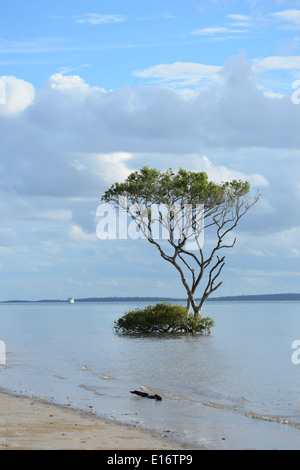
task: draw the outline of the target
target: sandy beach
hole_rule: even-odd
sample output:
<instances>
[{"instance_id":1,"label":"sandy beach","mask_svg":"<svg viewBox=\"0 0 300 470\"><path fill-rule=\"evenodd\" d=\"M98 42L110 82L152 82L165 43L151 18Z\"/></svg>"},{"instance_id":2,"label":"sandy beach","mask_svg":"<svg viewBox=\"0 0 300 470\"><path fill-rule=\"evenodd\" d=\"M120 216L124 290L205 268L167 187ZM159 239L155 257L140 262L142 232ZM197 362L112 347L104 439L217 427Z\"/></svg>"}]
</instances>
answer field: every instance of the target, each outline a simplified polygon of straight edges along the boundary
<instances>
[{"instance_id":1,"label":"sandy beach","mask_svg":"<svg viewBox=\"0 0 300 470\"><path fill-rule=\"evenodd\" d=\"M161 435L150 432L132 425L125 425L107 421L88 412L87 413L50 403L44 402L35 398L12 395L0 391L0 450L157 450L185 450L193 448L177 442L171 439L167 432Z\"/></svg>"}]
</instances>

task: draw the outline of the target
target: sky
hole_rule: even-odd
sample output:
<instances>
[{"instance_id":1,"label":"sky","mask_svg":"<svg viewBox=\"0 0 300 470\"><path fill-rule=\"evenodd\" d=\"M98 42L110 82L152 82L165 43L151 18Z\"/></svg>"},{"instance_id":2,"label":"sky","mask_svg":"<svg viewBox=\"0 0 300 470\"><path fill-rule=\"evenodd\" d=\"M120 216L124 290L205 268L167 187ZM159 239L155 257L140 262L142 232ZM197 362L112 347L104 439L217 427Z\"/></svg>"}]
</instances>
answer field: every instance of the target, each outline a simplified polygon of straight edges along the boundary
<instances>
[{"instance_id":1,"label":"sky","mask_svg":"<svg viewBox=\"0 0 300 470\"><path fill-rule=\"evenodd\" d=\"M146 165L163 171L169 168L205 171L210 179L218 183L235 179L249 180L253 193L260 190L261 200L242 220L235 233L237 240L235 247L226 251L226 265L222 273L222 284L216 295L230 295L299 292L300 268L300 1L218 0L155 0L151 2L111 0L55 0L39 2L31 0L0 0L0 300L29 300L119 296L184 296L185 292L175 269L161 259L154 247L144 240L100 240L96 233L98 220L96 215L101 196L115 181L122 181L132 172Z\"/></svg>"}]
</instances>

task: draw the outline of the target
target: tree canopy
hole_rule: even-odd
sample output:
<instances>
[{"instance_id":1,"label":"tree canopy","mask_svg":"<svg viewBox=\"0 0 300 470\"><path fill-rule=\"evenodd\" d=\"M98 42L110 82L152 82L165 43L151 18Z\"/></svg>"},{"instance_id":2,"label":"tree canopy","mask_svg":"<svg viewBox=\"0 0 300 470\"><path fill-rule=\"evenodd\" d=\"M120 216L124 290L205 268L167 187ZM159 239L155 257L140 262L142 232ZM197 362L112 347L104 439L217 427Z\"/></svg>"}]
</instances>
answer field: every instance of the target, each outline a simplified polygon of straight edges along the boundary
<instances>
[{"instance_id":1,"label":"tree canopy","mask_svg":"<svg viewBox=\"0 0 300 470\"><path fill-rule=\"evenodd\" d=\"M180 169L176 175L170 168L164 173L156 169L150 169L144 166L141 170L132 172L124 182L114 184L103 195L102 200L109 202L113 201L117 203L119 196L125 196L130 200L132 204L140 203L149 204L165 204L169 205L180 204L183 206L189 204L204 204L206 210L216 209L223 204L233 204L237 199L247 195L250 189L249 183L235 180L218 185L208 179L206 172L193 172Z\"/></svg>"}]
</instances>

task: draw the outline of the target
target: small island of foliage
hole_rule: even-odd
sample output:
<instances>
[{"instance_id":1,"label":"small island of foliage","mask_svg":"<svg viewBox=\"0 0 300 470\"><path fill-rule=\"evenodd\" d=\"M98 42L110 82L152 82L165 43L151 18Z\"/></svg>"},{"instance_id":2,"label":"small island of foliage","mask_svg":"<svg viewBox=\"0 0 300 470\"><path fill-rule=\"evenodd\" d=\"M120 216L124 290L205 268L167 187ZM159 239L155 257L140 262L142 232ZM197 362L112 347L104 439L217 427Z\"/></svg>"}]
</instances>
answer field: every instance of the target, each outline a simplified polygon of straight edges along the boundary
<instances>
[{"instance_id":1,"label":"small island of foliage","mask_svg":"<svg viewBox=\"0 0 300 470\"><path fill-rule=\"evenodd\" d=\"M195 319L194 315L188 312L187 308L182 305L175 305L165 302L149 305L143 308L137 308L126 312L122 317L115 321L114 328L117 333L130 334L169 333L183 332L188 333L196 333L209 334L211 329L214 325L214 321L209 317L199 317Z\"/></svg>"}]
</instances>

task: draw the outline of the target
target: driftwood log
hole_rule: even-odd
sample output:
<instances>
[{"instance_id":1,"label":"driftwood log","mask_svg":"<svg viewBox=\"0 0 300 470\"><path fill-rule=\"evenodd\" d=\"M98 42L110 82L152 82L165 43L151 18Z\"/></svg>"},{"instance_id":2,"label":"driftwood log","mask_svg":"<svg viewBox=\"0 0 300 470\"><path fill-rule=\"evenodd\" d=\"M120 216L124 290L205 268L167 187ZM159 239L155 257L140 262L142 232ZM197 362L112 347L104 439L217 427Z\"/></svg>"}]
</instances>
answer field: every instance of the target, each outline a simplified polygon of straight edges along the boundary
<instances>
[{"instance_id":1,"label":"driftwood log","mask_svg":"<svg viewBox=\"0 0 300 470\"><path fill-rule=\"evenodd\" d=\"M156 394L152 395L148 394L150 393L143 392L136 390L132 391L130 391L130 393L135 394L139 396L157 400L160 401L162 400L162 397Z\"/></svg>"}]
</instances>

